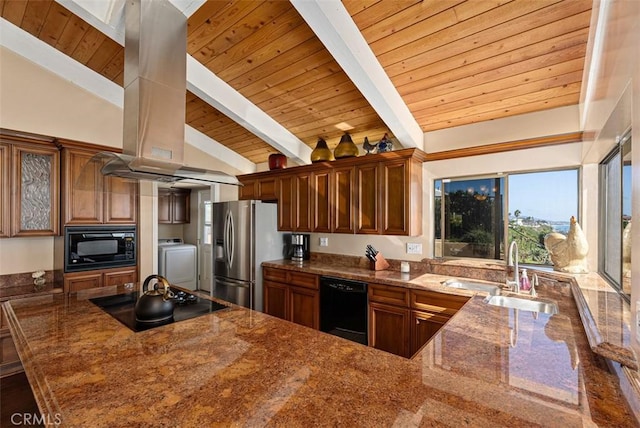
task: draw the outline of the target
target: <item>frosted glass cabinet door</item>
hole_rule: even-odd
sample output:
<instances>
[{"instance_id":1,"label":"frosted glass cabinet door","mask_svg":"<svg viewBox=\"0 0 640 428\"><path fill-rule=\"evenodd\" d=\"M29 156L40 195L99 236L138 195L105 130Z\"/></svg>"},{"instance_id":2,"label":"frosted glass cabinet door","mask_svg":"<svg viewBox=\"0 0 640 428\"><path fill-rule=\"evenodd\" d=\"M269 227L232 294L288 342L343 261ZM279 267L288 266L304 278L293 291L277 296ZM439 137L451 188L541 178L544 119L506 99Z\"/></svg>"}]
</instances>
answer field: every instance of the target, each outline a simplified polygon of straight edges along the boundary
<instances>
[{"instance_id":1,"label":"frosted glass cabinet door","mask_svg":"<svg viewBox=\"0 0 640 428\"><path fill-rule=\"evenodd\" d=\"M57 148L17 146L16 144L13 148L13 192L12 196L13 218L13 236L54 236L59 233L59 152Z\"/></svg>"}]
</instances>

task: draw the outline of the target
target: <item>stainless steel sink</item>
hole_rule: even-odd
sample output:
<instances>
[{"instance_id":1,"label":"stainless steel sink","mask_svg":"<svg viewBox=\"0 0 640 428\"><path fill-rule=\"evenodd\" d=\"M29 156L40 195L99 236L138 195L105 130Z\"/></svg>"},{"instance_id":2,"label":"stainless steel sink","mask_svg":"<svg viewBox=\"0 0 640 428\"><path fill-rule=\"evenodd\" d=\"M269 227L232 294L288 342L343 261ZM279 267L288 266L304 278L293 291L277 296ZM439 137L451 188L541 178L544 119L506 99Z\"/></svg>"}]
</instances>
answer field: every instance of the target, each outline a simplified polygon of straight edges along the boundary
<instances>
[{"instance_id":1,"label":"stainless steel sink","mask_svg":"<svg viewBox=\"0 0 640 428\"><path fill-rule=\"evenodd\" d=\"M556 303L543 301L526 299L508 296L493 295L495 296L488 296L484 301L491 305L534 312L540 312L550 314L557 314L559 311L558 307Z\"/></svg>"},{"instance_id":2,"label":"stainless steel sink","mask_svg":"<svg viewBox=\"0 0 640 428\"><path fill-rule=\"evenodd\" d=\"M452 278L442 282L442 285L453 288L485 292L491 296L495 296L500 294L500 288L499 286L471 281L456 279Z\"/></svg>"}]
</instances>

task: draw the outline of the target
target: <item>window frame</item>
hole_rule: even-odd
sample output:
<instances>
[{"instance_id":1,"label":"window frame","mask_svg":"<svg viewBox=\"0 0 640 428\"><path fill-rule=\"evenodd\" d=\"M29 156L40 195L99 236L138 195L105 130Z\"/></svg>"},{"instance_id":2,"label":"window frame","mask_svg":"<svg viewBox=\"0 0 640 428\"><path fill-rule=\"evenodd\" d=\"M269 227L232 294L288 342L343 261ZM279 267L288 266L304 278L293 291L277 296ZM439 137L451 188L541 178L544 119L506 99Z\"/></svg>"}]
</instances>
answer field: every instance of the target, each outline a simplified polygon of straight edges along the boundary
<instances>
[{"instance_id":1,"label":"window frame","mask_svg":"<svg viewBox=\"0 0 640 428\"><path fill-rule=\"evenodd\" d=\"M622 285L624 273L623 268L623 242L622 238L623 230L622 226L624 181L623 177L625 149L631 150L631 128L628 128L622 135L616 139L615 145L612 149L600 162L598 166L598 183L599 187L598 208L598 222L599 226L598 231L598 273L629 303L631 295L625 293ZM608 207L608 200L609 193L607 167L618 155L620 163L618 172L619 178L619 198L618 198L620 217L618 220L620 225L619 243L619 278L615 278L607 269L607 255L610 255L608 244L609 240L608 223L610 219Z\"/></svg>"},{"instance_id":2,"label":"window frame","mask_svg":"<svg viewBox=\"0 0 640 428\"><path fill-rule=\"evenodd\" d=\"M509 198L510 186L510 181L509 179L511 175L567 171L576 171L576 193L577 197L576 218L579 223L581 222L582 204L582 166L569 166L545 169L539 169L483 174L464 176L446 177L434 178L433 185L434 226L433 231L433 255L437 254L437 243L435 222L436 220L435 209L436 205L436 182L441 181L440 195L441 201L444 196L444 186L445 180L450 181L460 181L482 179L487 179L504 178L504 192L502 212L503 218L503 240L498 244L506 250L509 243L507 242L509 234L509 212L510 202ZM499 259L479 259L475 258L444 255L444 246L445 240L444 233L445 227L444 223L445 219L445 204L441 203L440 206L440 257L444 259L457 259L498 260L505 260L506 256L502 251L503 258ZM532 264L532 266L543 268L552 268L552 265L540 264Z\"/></svg>"}]
</instances>

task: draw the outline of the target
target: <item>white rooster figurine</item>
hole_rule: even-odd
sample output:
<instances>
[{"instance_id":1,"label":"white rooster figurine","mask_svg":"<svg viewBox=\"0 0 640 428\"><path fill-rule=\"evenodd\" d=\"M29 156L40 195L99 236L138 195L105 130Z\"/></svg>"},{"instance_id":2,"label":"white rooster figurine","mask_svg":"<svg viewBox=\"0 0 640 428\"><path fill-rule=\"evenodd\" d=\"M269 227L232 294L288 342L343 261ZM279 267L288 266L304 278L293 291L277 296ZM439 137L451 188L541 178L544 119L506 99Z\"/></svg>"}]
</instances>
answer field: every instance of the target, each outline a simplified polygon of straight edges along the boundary
<instances>
[{"instance_id":1,"label":"white rooster figurine","mask_svg":"<svg viewBox=\"0 0 640 428\"><path fill-rule=\"evenodd\" d=\"M545 235L544 240L544 244L549 253L551 260L556 271L571 273L588 273L588 270L586 257L589 249L587 240L581 228L573 215L570 220L570 227L567 236L555 232Z\"/></svg>"}]
</instances>

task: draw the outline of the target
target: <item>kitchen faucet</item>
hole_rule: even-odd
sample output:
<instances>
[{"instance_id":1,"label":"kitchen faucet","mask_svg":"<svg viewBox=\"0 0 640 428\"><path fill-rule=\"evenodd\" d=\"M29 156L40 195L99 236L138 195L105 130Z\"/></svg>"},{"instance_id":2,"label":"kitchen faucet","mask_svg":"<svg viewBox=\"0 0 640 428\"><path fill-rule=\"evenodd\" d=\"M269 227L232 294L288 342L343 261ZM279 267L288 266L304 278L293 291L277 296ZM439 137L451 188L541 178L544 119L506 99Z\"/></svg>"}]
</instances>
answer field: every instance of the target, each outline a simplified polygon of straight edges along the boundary
<instances>
[{"instance_id":1,"label":"kitchen faucet","mask_svg":"<svg viewBox=\"0 0 640 428\"><path fill-rule=\"evenodd\" d=\"M513 290L516 294L520 292L519 269L518 260L519 258L517 241L516 243L515 238L510 244L508 253L507 266L511 267L512 265L514 268L514 281L507 280L505 284L509 287L513 286ZM514 255L514 248L515 250L515 258Z\"/></svg>"}]
</instances>

